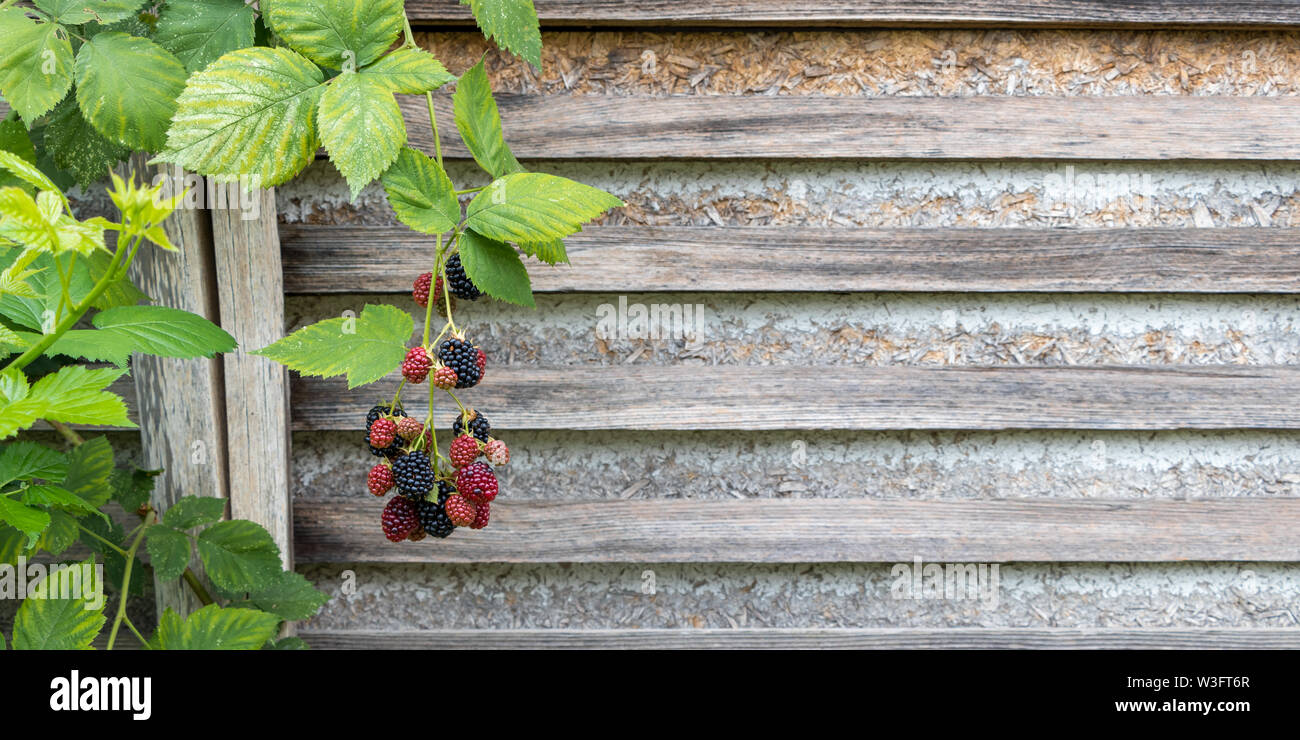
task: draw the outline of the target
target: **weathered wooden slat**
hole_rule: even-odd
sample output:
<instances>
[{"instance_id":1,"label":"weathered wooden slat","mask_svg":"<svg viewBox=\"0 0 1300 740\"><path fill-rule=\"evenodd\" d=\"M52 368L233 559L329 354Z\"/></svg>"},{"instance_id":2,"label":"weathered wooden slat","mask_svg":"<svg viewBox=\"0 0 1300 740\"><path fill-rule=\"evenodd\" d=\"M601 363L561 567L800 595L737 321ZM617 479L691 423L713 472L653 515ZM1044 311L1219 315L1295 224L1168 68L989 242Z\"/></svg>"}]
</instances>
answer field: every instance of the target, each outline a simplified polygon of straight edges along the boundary
<instances>
[{"instance_id":1,"label":"weathered wooden slat","mask_svg":"<svg viewBox=\"0 0 1300 740\"><path fill-rule=\"evenodd\" d=\"M740 628L734 629L518 629L501 630L441 629L398 631L368 631L302 630L299 634L314 649L409 650L508 649L1295 649L1300 648L1300 629L1171 629L1149 628L1125 629L1036 628Z\"/></svg>"},{"instance_id":2,"label":"weathered wooden slat","mask_svg":"<svg viewBox=\"0 0 1300 740\"><path fill-rule=\"evenodd\" d=\"M533 289L540 292L735 291L977 291L1202 292L1300 292L1300 241L1287 230L1266 228L1156 229L883 229L802 227L680 227L596 226L566 239L571 266L532 267ZM402 227L335 226L282 223L280 230L286 290L291 293L409 292L409 275L428 270L434 247L431 238Z\"/></svg>"},{"instance_id":3,"label":"weathered wooden slat","mask_svg":"<svg viewBox=\"0 0 1300 740\"><path fill-rule=\"evenodd\" d=\"M736 0L723 3L709 3L692 0L537 0L535 4L543 26L719 26L917 26L940 25L963 26L1125 27L1154 25L1182 27L1280 27L1300 25L1300 8L1285 0L1237 2L1182 0L1128 0L1120 3L1106 0L979 0L906 2L891 0L823 0L812 3L798 3L787 0ZM473 23L468 8L455 0L407 0L407 11L413 22L458 25Z\"/></svg>"},{"instance_id":4,"label":"weathered wooden slat","mask_svg":"<svg viewBox=\"0 0 1300 740\"><path fill-rule=\"evenodd\" d=\"M299 562L648 562L753 562L776 563L831 562L910 562L918 556L929 562L1013 562L1300 561L1300 498L1246 498L1211 500L1008 499L975 501L802 499L707 500L509 501L508 495L493 502L491 526L427 544L393 547L378 527L379 504L372 500L356 502L300 502L295 508L295 554Z\"/></svg>"},{"instance_id":5,"label":"weathered wooden slat","mask_svg":"<svg viewBox=\"0 0 1300 740\"><path fill-rule=\"evenodd\" d=\"M489 416L495 428L575 430L629 429L648 430L734 429L738 430L825 429L1149 429L1300 428L1300 410L1284 400L1300 394L1300 368L1285 366L859 367L723 366L578 366L539 368L499 368L489 364L484 383L460 396ZM349 392L341 379L297 379L294 384L294 428L354 430L377 397L390 397L397 384L396 375L376 385Z\"/></svg>"},{"instance_id":6,"label":"weathered wooden slat","mask_svg":"<svg viewBox=\"0 0 1300 740\"><path fill-rule=\"evenodd\" d=\"M681 96L677 97L506 95L497 98L507 124L506 137L517 157L544 159L711 159L715 158L1105 160L1293 160L1300 156L1300 98L1203 96L945 97ZM426 151L433 151L425 101L406 95L402 102L411 142ZM453 127L444 125L442 139L446 156L468 156ZM436 104L440 120L452 121L450 96L439 95Z\"/></svg>"}]
</instances>

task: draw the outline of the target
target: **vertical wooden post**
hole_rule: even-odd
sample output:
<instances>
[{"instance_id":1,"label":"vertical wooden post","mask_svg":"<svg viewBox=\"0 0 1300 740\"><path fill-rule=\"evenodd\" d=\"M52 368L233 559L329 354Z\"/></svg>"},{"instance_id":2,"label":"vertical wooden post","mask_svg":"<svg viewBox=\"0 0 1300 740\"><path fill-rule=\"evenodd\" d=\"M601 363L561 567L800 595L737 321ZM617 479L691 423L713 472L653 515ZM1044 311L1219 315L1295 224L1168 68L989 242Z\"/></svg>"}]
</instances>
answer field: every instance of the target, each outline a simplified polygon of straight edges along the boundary
<instances>
[{"instance_id":1,"label":"vertical wooden post","mask_svg":"<svg viewBox=\"0 0 1300 740\"><path fill-rule=\"evenodd\" d=\"M133 359L132 374L136 388L145 467L165 470L155 484L152 503L162 511L184 496L227 497L227 486L222 369L219 360L181 360L138 355ZM164 227L177 252L171 253L152 247L141 249L131 268L131 279L158 304L190 311L219 323L211 224L206 209L178 209ZM184 584L176 581L155 581L155 595L159 614L168 607L185 616L198 607L199 602ZM174 172L146 166L143 155L132 158L131 167L142 179ZM190 564L197 574L202 572L197 557Z\"/></svg>"},{"instance_id":2,"label":"vertical wooden post","mask_svg":"<svg viewBox=\"0 0 1300 740\"><path fill-rule=\"evenodd\" d=\"M266 528L279 546L285 566L292 569L291 506L289 487L289 396L287 370L282 366L247 352L267 346L284 335L284 295L274 190L256 190L241 197L236 186L229 186L225 207L215 204L211 214L219 302L222 325L240 343L237 351L223 356L229 486L232 518L253 520Z\"/></svg>"}]
</instances>

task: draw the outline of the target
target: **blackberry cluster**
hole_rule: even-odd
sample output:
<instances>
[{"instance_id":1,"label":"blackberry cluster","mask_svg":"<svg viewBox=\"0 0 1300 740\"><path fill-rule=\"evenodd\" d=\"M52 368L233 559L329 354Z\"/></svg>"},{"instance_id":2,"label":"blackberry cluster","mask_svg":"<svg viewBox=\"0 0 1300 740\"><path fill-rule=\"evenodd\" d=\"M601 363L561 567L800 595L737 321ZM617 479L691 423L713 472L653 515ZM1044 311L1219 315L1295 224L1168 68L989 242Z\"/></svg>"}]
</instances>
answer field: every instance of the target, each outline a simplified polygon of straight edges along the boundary
<instances>
[{"instance_id":1,"label":"blackberry cluster","mask_svg":"<svg viewBox=\"0 0 1300 740\"><path fill-rule=\"evenodd\" d=\"M491 434L491 428L489 423L485 416L478 412L471 409L469 412L470 420L468 426L471 434L476 438L484 442L488 442ZM465 426L463 417L458 415L453 424L453 432L455 436L462 436L465 432Z\"/></svg>"},{"instance_id":2,"label":"blackberry cluster","mask_svg":"<svg viewBox=\"0 0 1300 740\"><path fill-rule=\"evenodd\" d=\"M475 300L484 294L477 288L468 277L461 262L459 254L454 254L447 261L445 265L445 272L449 289L454 296L467 300Z\"/></svg>"},{"instance_id":3,"label":"blackberry cluster","mask_svg":"<svg viewBox=\"0 0 1300 740\"><path fill-rule=\"evenodd\" d=\"M417 512L420 523L426 533L438 538L447 538L456 528L446 513L445 507L447 499L456 492L454 487L446 481L438 481L438 496L436 502L428 499L417 503Z\"/></svg>"},{"instance_id":4,"label":"blackberry cluster","mask_svg":"<svg viewBox=\"0 0 1300 740\"><path fill-rule=\"evenodd\" d=\"M483 375L483 370L479 364L479 349L470 341L454 337L442 341L439 345L437 353L439 361L445 366L451 368L457 375L456 388L469 388L477 385Z\"/></svg>"},{"instance_id":5,"label":"blackberry cluster","mask_svg":"<svg viewBox=\"0 0 1300 740\"><path fill-rule=\"evenodd\" d=\"M430 465L429 455L423 451L414 451L397 459L393 465L393 478L399 493L408 498L419 500L424 498L434 486L434 472Z\"/></svg>"},{"instance_id":6,"label":"blackberry cluster","mask_svg":"<svg viewBox=\"0 0 1300 740\"><path fill-rule=\"evenodd\" d=\"M366 428L368 433L372 424L380 418L385 416L402 417L406 417L407 413L399 406L394 407L389 405L381 404L371 408L366 417Z\"/></svg>"}]
</instances>

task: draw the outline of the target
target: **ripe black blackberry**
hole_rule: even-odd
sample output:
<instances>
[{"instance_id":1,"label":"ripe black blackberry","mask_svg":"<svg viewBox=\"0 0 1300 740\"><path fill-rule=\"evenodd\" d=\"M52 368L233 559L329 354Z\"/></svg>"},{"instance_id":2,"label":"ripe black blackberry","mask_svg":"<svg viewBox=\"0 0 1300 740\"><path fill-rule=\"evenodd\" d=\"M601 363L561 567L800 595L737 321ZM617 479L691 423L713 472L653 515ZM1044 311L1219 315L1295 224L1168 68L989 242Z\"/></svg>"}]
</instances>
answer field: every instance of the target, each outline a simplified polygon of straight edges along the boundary
<instances>
[{"instance_id":1,"label":"ripe black blackberry","mask_svg":"<svg viewBox=\"0 0 1300 740\"><path fill-rule=\"evenodd\" d=\"M398 459L393 465L393 476L395 484L401 494L409 498L416 499L422 498L432 489L434 482L434 472L430 466L429 455L423 451L413 451Z\"/></svg>"},{"instance_id":2,"label":"ripe black blackberry","mask_svg":"<svg viewBox=\"0 0 1300 740\"><path fill-rule=\"evenodd\" d=\"M437 354L439 360L443 365L451 368L457 375L456 388L469 388L478 384L482 377L483 371L478 364L479 349L470 341L454 337L442 341L439 345Z\"/></svg>"},{"instance_id":3,"label":"ripe black blackberry","mask_svg":"<svg viewBox=\"0 0 1300 740\"><path fill-rule=\"evenodd\" d=\"M391 416L404 417L408 415L399 405L395 409L387 404L383 405L377 405L371 408L366 417L366 428L368 432L371 425L382 416Z\"/></svg>"},{"instance_id":4,"label":"ripe black blackberry","mask_svg":"<svg viewBox=\"0 0 1300 740\"><path fill-rule=\"evenodd\" d=\"M446 500L455 490L454 486L444 480L437 483L439 492L437 501L425 500L417 504L417 512L420 522L426 533L438 538L444 538L450 535L456 527L447 516L445 509Z\"/></svg>"},{"instance_id":5,"label":"ripe black blackberry","mask_svg":"<svg viewBox=\"0 0 1300 740\"><path fill-rule=\"evenodd\" d=\"M454 296L467 300L475 300L484 294L477 288L468 277L461 262L459 254L454 254L446 261L445 272L449 289Z\"/></svg>"},{"instance_id":6,"label":"ripe black blackberry","mask_svg":"<svg viewBox=\"0 0 1300 740\"><path fill-rule=\"evenodd\" d=\"M489 423L485 416L478 412L471 409L469 413L470 414L469 429L471 434L476 438L487 443L491 433L491 428ZM453 430L454 436L459 436L465 433L465 428L462 416L458 415L453 424Z\"/></svg>"}]
</instances>

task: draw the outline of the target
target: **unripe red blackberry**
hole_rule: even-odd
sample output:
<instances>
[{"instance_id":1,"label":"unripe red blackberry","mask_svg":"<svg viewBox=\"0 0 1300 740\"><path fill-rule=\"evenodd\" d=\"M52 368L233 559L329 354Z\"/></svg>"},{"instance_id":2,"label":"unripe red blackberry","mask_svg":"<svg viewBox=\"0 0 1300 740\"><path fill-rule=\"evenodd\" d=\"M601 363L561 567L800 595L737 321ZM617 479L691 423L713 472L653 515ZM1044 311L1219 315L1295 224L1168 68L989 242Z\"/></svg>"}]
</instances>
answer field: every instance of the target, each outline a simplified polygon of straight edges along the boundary
<instances>
[{"instance_id":1,"label":"unripe red blackberry","mask_svg":"<svg viewBox=\"0 0 1300 740\"><path fill-rule=\"evenodd\" d=\"M480 347L477 351L476 364L481 374L485 372L487 362L487 358L485 353Z\"/></svg>"},{"instance_id":2,"label":"unripe red blackberry","mask_svg":"<svg viewBox=\"0 0 1300 740\"><path fill-rule=\"evenodd\" d=\"M455 389L458 379L454 370L445 366L439 366L435 372L432 383L437 387L446 390Z\"/></svg>"},{"instance_id":3,"label":"unripe red blackberry","mask_svg":"<svg viewBox=\"0 0 1300 740\"><path fill-rule=\"evenodd\" d=\"M468 410L469 421L468 428L474 437L484 442L489 440L491 433L491 427L485 416L473 409ZM463 416L458 415L453 423L453 433L458 436L465 433L465 425Z\"/></svg>"},{"instance_id":4,"label":"unripe red blackberry","mask_svg":"<svg viewBox=\"0 0 1300 740\"><path fill-rule=\"evenodd\" d=\"M450 446L449 457L454 467L462 468L472 463L480 454L479 441L470 435L462 435L454 438Z\"/></svg>"},{"instance_id":5,"label":"unripe red blackberry","mask_svg":"<svg viewBox=\"0 0 1300 740\"><path fill-rule=\"evenodd\" d=\"M459 254L454 254L446 261L445 270L449 288L453 296L473 301L484 295L472 282L467 275L462 264Z\"/></svg>"},{"instance_id":6,"label":"unripe red blackberry","mask_svg":"<svg viewBox=\"0 0 1300 740\"><path fill-rule=\"evenodd\" d=\"M397 424L392 420L388 418L382 418L377 420L370 426L369 435L369 444L375 447L385 448L393 442L397 435Z\"/></svg>"},{"instance_id":7,"label":"unripe red blackberry","mask_svg":"<svg viewBox=\"0 0 1300 740\"><path fill-rule=\"evenodd\" d=\"M490 515L490 504L486 502L476 505L476 515L473 522L468 526L472 529L478 530L488 526Z\"/></svg>"},{"instance_id":8,"label":"unripe red blackberry","mask_svg":"<svg viewBox=\"0 0 1300 740\"><path fill-rule=\"evenodd\" d=\"M368 477L368 487L370 492L376 496L382 496L394 487L394 480L390 466L383 463L378 463L369 470Z\"/></svg>"},{"instance_id":9,"label":"unripe red blackberry","mask_svg":"<svg viewBox=\"0 0 1300 740\"><path fill-rule=\"evenodd\" d=\"M436 305L441 300L442 296L443 279L439 276L435 284L429 271L418 276L413 285L413 298L420 307L427 307L431 296ZM433 285L432 296L430 289Z\"/></svg>"},{"instance_id":10,"label":"unripe red blackberry","mask_svg":"<svg viewBox=\"0 0 1300 740\"><path fill-rule=\"evenodd\" d=\"M424 381L433 365L424 347L417 346L410 349L401 365L401 373L406 380L413 384L418 384Z\"/></svg>"},{"instance_id":11,"label":"unripe red blackberry","mask_svg":"<svg viewBox=\"0 0 1300 740\"><path fill-rule=\"evenodd\" d=\"M490 466L482 462L475 462L458 471L455 483L458 492L475 504L490 502L498 495L498 485L496 477Z\"/></svg>"},{"instance_id":12,"label":"unripe red blackberry","mask_svg":"<svg viewBox=\"0 0 1300 740\"><path fill-rule=\"evenodd\" d=\"M437 355L441 364L449 367L456 372L457 378L456 388L469 388L478 384L482 377L483 371L478 364L478 348L470 341L455 336L444 340L438 346Z\"/></svg>"},{"instance_id":13,"label":"unripe red blackberry","mask_svg":"<svg viewBox=\"0 0 1300 740\"><path fill-rule=\"evenodd\" d=\"M420 522L415 506L408 500L399 496L394 496L388 503L383 511L381 518L382 529L386 537L393 542L399 542L407 538Z\"/></svg>"},{"instance_id":14,"label":"unripe red blackberry","mask_svg":"<svg viewBox=\"0 0 1300 740\"><path fill-rule=\"evenodd\" d=\"M424 431L423 424L419 421L411 417L403 417L397 420L396 427L396 434L407 441L415 441Z\"/></svg>"},{"instance_id":15,"label":"unripe red blackberry","mask_svg":"<svg viewBox=\"0 0 1300 740\"><path fill-rule=\"evenodd\" d=\"M486 444L484 451L484 456L492 465L497 466L508 464L510 457L510 453L505 443L501 440L497 439L493 439Z\"/></svg>"},{"instance_id":16,"label":"unripe red blackberry","mask_svg":"<svg viewBox=\"0 0 1300 740\"><path fill-rule=\"evenodd\" d=\"M475 506L463 496L454 493L445 500L444 507L448 519L457 526L469 526L474 520L476 516Z\"/></svg>"},{"instance_id":17,"label":"unripe red blackberry","mask_svg":"<svg viewBox=\"0 0 1300 740\"><path fill-rule=\"evenodd\" d=\"M427 535L422 526L417 523L417 527L408 535L407 540L413 542L417 542L423 540Z\"/></svg>"}]
</instances>

